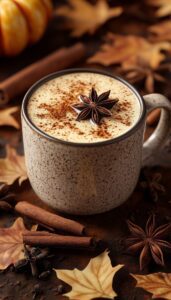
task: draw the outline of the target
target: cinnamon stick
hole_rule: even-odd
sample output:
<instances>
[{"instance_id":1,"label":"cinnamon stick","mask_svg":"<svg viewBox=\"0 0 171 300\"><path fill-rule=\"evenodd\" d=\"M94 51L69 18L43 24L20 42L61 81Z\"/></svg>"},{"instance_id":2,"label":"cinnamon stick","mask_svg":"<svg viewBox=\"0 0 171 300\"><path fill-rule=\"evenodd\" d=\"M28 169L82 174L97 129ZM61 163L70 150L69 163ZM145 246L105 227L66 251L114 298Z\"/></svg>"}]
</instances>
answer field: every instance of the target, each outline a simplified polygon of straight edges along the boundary
<instances>
[{"instance_id":1,"label":"cinnamon stick","mask_svg":"<svg viewBox=\"0 0 171 300\"><path fill-rule=\"evenodd\" d=\"M44 224L55 229L63 230L74 234L79 235L83 234L85 227L81 224L75 221L65 218L53 213L46 211L46 210L29 203L24 201L23 201L16 203L15 209L17 212L30 218L39 223Z\"/></svg>"},{"instance_id":2,"label":"cinnamon stick","mask_svg":"<svg viewBox=\"0 0 171 300\"><path fill-rule=\"evenodd\" d=\"M4 104L8 102L17 96L22 94L27 91L27 90L31 85L44 76L71 66L86 56L86 47L82 43L78 43L73 46L68 48L62 48L56 51L42 59L32 64L0 83L0 105Z\"/></svg>"},{"instance_id":3,"label":"cinnamon stick","mask_svg":"<svg viewBox=\"0 0 171 300\"><path fill-rule=\"evenodd\" d=\"M149 115L147 117L147 125L151 126L156 124L158 121L160 117L161 110L162 109L158 108L149 113Z\"/></svg>"},{"instance_id":4,"label":"cinnamon stick","mask_svg":"<svg viewBox=\"0 0 171 300\"><path fill-rule=\"evenodd\" d=\"M49 233L47 232L39 232L41 231L35 232L28 231L23 233L23 240L24 244L28 245L37 246L54 246L62 248L68 247L71 248L77 248L82 247L80 248L90 247L93 242L93 241L92 237L85 237L71 236L67 236Z\"/></svg>"}]
</instances>

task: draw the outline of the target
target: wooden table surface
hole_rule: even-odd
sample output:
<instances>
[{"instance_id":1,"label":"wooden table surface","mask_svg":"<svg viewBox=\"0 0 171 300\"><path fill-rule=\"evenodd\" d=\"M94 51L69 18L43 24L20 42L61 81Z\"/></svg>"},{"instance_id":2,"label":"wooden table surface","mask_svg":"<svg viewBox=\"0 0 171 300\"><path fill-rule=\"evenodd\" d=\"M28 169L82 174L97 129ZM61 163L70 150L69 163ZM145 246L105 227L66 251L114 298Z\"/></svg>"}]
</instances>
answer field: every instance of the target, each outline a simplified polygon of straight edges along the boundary
<instances>
[{"instance_id":1,"label":"wooden table surface","mask_svg":"<svg viewBox=\"0 0 171 300\"><path fill-rule=\"evenodd\" d=\"M170 180L171 170L166 168L156 167L155 170L161 172L163 176L162 181L166 188L166 193L159 198L158 202L154 203L144 195L142 191L138 185L132 196L121 206L109 212L95 216L83 217L72 217L87 225L89 234L94 235L100 238L105 242L105 246L110 250L110 255L113 265L120 264L126 265L116 276L113 283L118 296L116 299L125 300L143 300L151 299L151 295L140 289L135 289L135 282L128 273L136 273L140 274L138 260L138 256L130 256L123 251L123 242L124 238L128 233L126 222L127 219L131 218L143 225L150 211L154 212L163 220L171 218L171 205L168 200L171 200L171 187ZM13 74L27 65L43 57L54 50L63 46L71 45L78 40L70 38L68 33L61 32L60 25L55 18L51 23L44 37L38 44L31 47L24 51L24 53L15 58L0 58L0 81ZM31 300L33 295L32 293L33 287L38 281L27 274L17 274L10 271L0 273L0 300L8 299ZM90 259L100 253L104 248L95 251L55 250L56 256L53 267L61 269L84 268ZM130 18L128 24L125 28L118 24L118 20L112 20L109 22L92 37L84 37L80 40L90 44L90 52L97 48L98 44L99 36L103 35L103 31L118 31L135 33L143 27L143 22L137 21ZM5 144L9 143L16 148L21 154L23 150L22 145L22 136L21 132L14 129L1 127L0 130L0 155L5 156ZM59 284L54 272L51 277L45 282L43 281L39 282L43 289L43 295L37 297L36 299L60 300L65 298L62 296L55 296L54 289ZM15 189L18 201L23 200L43 205L32 190L28 182L24 182L20 188L15 183ZM147 273L162 271L166 272L171 270L171 262L167 256L166 261L168 266L164 268L152 264L142 272ZM0 226L9 226L15 219L14 215L1 213L0 222ZM168 79L163 89L160 85L156 86L156 91L171 96L171 87L169 81L169 73ZM14 100L11 104L21 104L22 96ZM76 66L86 66L85 60ZM66 291L70 291L70 287L66 285Z\"/></svg>"}]
</instances>

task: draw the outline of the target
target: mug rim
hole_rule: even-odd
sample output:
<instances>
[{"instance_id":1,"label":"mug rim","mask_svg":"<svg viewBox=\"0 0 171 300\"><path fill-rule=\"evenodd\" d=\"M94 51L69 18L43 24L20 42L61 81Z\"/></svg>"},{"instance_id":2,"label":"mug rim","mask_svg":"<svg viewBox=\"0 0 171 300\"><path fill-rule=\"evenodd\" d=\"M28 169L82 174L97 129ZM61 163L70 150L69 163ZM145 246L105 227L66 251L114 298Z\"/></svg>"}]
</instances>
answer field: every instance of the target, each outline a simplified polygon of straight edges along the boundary
<instances>
[{"instance_id":1,"label":"mug rim","mask_svg":"<svg viewBox=\"0 0 171 300\"><path fill-rule=\"evenodd\" d=\"M29 89L26 93L23 99L22 103L21 114L28 126L34 131L41 136L51 141L58 143L76 147L91 147L102 146L111 144L116 143L125 139L132 135L141 125L145 117L146 113L146 109L145 102L143 98L139 93L136 88L124 79L119 76L110 73L105 71L92 68L70 68L72 69L67 69L49 74L34 83ZM79 72L86 73L94 73L103 75L108 76L115 79L119 81L128 87L134 94L139 101L140 105L140 114L138 119L136 123L127 131L121 135L117 137L110 139L102 141L87 143L75 142L63 140L52 136L43 131L36 126L31 120L28 115L27 105L31 96L40 86L49 81L53 79L67 74L74 73L81 73Z\"/></svg>"}]
</instances>

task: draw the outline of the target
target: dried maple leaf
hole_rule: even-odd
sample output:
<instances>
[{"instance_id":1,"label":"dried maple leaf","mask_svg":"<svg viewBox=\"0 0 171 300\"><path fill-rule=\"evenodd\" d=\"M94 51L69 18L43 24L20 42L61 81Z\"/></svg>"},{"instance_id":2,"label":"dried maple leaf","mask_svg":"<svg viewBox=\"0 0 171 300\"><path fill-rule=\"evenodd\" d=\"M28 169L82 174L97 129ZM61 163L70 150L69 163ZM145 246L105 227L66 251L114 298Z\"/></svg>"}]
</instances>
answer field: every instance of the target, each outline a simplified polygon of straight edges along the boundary
<instances>
[{"instance_id":1,"label":"dried maple leaf","mask_svg":"<svg viewBox=\"0 0 171 300\"><path fill-rule=\"evenodd\" d=\"M23 241L22 232L26 230L22 218L18 218L10 228L0 228L0 269L6 269L9 265L13 264L19 260L23 259L24 257L24 246Z\"/></svg>"},{"instance_id":2,"label":"dried maple leaf","mask_svg":"<svg viewBox=\"0 0 171 300\"><path fill-rule=\"evenodd\" d=\"M153 294L152 299L160 298L167 299L171 300L171 274L169 273L162 273L158 272L160 273L155 273L147 275L138 275L130 274L137 280L137 284L136 287L138 287L142 288L147 291Z\"/></svg>"},{"instance_id":3,"label":"dried maple leaf","mask_svg":"<svg viewBox=\"0 0 171 300\"><path fill-rule=\"evenodd\" d=\"M12 115L13 114L19 111L19 107L11 107L9 108L8 108L0 110L0 126L11 126L17 128L15 129L19 129L20 127L19 123L18 123Z\"/></svg>"},{"instance_id":4,"label":"dried maple leaf","mask_svg":"<svg viewBox=\"0 0 171 300\"><path fill-rule=\"evenodd\" d=\"M171 44L168 42L161 42L153 43L144 38L139 36L129 35L123 36L125 35L117 35L109 32L106 36L106 42L101 47L101 48L95 55L88 59L88 63L99 63L103 65L108 66L114 64L121 64L122 68L135 67L149 67L155 70L165 58L166 55L160 51L171 51Z\"/></svg>"},{"instance_id":5,"label":"dried maple leaf","mask_svg":"<svg viewBox=\"0 0 171 300\"><path fill-rule=\"evenodd\" d=\"M19 182L20 186L22 182L27 179L26 166L25 168L24 156L22 156L18 155L15 149L8 145L7 144L6 151L7 153L6 158L1 158L0 161L0 182L3 182L9 185L13 184L18 178Z\"/></svg>"},{"instance_id":6,"label":"dried maple leaf","mask_svg":"<svg viewBox=\"0 0 171 300\"><path fill-rule=\"evenodd\" d=\"M65 294L69 299L78 300L87 300L97 298L99 297L113 299L117 294L113 290L112 285L113 277L118 270L123 267L122 265L118 265L114 267L111 266L111 262L107 250L95 258L91 259L89 263L85 269L81 271L77 269L69 270L55 270L57 277L65 282L70 285L72 289L69 293Z\"/></svg>"},{"instance_id":7,"label":"dried maple leaf","mask_svg":"<svg viewBox=\"0 0 171 300\"><path fill-rule=\"evenodd\" d=\"M152 34L151 39L155 41L171 41L171 20L167 20L162 22L161 22L157 24L153 25L148 28L148 31Z\"/></svg>"},{"instance_id":8,"label":"dried maple leaf","mask_svg":"<svg viewBox=\"0 0 171 300\"><path fill-rule=\"evenodd\" d=\"M67 18L65 25L66 28L71 29L72 33L70 34L75 37L79 37L88 32L88 33L93 34L97 29L99 27L106 22L110 18L119 16L122 12L122 8L121 7L117 7L113 8L109 7L106 0L98 0L96 4L97 5L93 5L87 1L83 0L80 1L76 0L69 0L69 5L64 5L57 9L56 11L56 15L58 16L62 16Z\"/></svg>"},{"instance_id":9,"label":"dried maple leaf","mask_svg":"<svg viewBox=\"0 0 171 300\"><path fill-rule=\"evenodd\" d=\"M171 0L146 0L146 3L152 5L150 6L159 7L156 12L155 15L158 17L162 17L171 15Z\"/></svg>"}]
</instances>

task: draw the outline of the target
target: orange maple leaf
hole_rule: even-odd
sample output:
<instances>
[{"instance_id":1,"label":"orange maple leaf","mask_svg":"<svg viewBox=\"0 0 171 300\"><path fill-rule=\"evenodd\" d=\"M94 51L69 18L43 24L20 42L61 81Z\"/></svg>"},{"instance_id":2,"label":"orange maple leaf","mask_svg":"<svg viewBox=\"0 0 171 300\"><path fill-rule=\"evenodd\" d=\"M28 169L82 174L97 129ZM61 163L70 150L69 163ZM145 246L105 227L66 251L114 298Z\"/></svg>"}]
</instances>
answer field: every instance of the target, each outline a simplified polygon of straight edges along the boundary
<instances>
[{"instance_id":1,"label":"orange maple leaf","mask_svg":"<svg viewBox=\"0 0 171 300\"><path fill-rule=\"evenodd\" d=\"M7 153L6 158L1 158L0 161L0 181L9 185L13 184L17 178L19 181L20 186L22 182L27 179L27 174L25 165L24 156L22 156L18 155L15 149L8 145L7 144L6 151Z\"/></svg>"},{"instance_id":2,"label":"orange maple leaf","mask_svg":"<svg viewBox=\"0 0 171 300\"><path fill-rule=\"evenodd\" d=\"M22 234L26 229L24 225L23 220L22 218L18 218L10 228L0 228L0 270L5 269L10 265L15 263L19 260L23 259L24 257L24 249L23 238Z\"/></svg>"},{"instance_id":3,"label":"orange maple leaf","mask_svg":"<svg viewBox=\"0 0 171 300\"><path fill-rule=\"evenodd\" d=\"M171 298L171 274L169 273L155 273L151 274L145 275L140 275L130 274L136 279L137 283L136 287L140 287L149 292L153 294L152 299L154 299L161 298L170 300Z\"/></svg>"},{"instance_id":4,"label":"orange maple leaf","mask_svg":"<svg viewBox=\"0 0 171 300\"><path fill-rule=\"evenodd\" d=\"M77 37L81 36L86 33L88 33L92 34L102 25L110 18L119 16L122 12L123 11L122 7L117 7L113 8L109 7L106 0L98 0L96 4L97 5L93 5L89 2L85 0L77 1L79 0L69 0L68 3L70 5L64 5L60 7L56 10L56 15L59 16L65 17L67 18L66 22L64 26L68 29L71 29L71 35L75 37Z\"/></svg>"},{"instance_id":5,"label":"orange maple leaf","mask_svg":"<svg viewBox=\"0 0 171 300\"><path fill-rule=\"evenodd\" d=\"M171 44L168 42L161 42L153 43L144 38L139 36L129 35L123 36L125 35L117 35L112 33L108 33L106 37L106 42L101 47L101 48L95 55L88 59L88 63L99 63L103 65L108 66L114 64L120 64L124 70L126 68L131 67L131 68L140 66L141 67L149 67L155 70L165 58L165 54L161 52L164 50L167 51L171 50Z\"/></svg>"}]
</instances>

